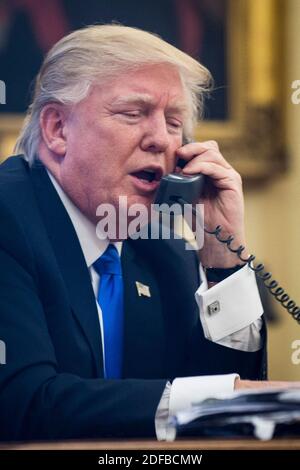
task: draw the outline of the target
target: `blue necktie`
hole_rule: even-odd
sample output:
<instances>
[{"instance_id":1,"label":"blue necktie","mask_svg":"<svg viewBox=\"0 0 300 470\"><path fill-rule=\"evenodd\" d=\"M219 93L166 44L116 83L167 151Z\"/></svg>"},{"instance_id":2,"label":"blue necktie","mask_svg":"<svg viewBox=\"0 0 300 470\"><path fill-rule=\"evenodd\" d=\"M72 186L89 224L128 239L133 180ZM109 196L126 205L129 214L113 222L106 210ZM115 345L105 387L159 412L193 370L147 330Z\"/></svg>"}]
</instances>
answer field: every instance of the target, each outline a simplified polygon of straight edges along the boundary
<instances>
[{"instance_id":1,"label":"blue necktie","mask_svg":"<svg viewBox=\"0 0 300 470\"><path fill-rule=\"evenodd\" d=\"M104 335L105 367L105 378L117 379L121 377L122 363L123 337L123 284L120 257L115 246L110 244L102 255L97 259L93 265L100 278L100 282L97 299L102 311Z\"/></svg>"}]
</instances>

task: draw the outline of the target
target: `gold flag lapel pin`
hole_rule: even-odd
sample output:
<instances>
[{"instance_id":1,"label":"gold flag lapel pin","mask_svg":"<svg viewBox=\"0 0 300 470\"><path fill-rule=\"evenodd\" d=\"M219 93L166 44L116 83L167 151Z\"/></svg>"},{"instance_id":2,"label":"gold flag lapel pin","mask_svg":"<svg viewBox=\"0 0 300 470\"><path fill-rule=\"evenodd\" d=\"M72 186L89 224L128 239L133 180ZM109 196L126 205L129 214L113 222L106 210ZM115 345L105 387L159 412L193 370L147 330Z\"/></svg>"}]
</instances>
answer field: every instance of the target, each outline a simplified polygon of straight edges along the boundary
<instances>
[{"instance_id":1,"label":"gold flag lapel pin","mask_svg":"<svg viewBox=\"0 0 300 470\"><path fill-rule=\"evenodd\" d=\"M143 284L137 281L135 281L137 290L139 296L151 297L150 289L149 286Z\"/></svg>"}]
</instances>

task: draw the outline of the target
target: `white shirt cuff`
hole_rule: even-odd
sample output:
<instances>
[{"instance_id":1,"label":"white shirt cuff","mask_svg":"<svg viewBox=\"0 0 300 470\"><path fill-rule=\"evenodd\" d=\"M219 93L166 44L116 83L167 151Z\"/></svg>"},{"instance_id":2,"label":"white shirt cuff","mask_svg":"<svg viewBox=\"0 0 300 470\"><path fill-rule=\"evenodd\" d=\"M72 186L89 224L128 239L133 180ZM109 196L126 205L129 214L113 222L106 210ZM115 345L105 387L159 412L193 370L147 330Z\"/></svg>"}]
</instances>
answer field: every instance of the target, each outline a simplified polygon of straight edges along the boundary
<instances>
[{"instance_id":1,"label":"white shirt cuff","mask_svg":"<svg viewBox=\"0 0 300 470\"><path fill-rule=\"evenodd\" d=\"M202 400L215 396L221 392L232 392L234 389L235 378L240 378L238 374L233 373L231 374L217 375L205 376L178 378L173 381L170 395L169 410L170 417L174 415L178 412L188 408Z\"/></svg>"},{"instance_id":2,"label":"white shirt cuff","mask_svg":"<svg viewBox=\"0 0 300 470\"><path fill-rule=\"evenodd\" d=\"M155 424L156 436L158 440L167 440L167 431L169 416L169 407L171 388L172 386L170 382L167 383L158 406L155 417Z\"/></svg>"},{"instance_id":3,"label":"white shirt cuff","mask_svg":"<svg viewBox=\"0 0 300 470\"><path fill-rule=\"evenodd\" d=\"M201 321L206 338L216 342L250 325L262 316L263 310L256 281L255 274L246 264L244 267L221 282L208 289L207 282L203 269L201 273L202 283L195 294L196 301L199 307Z\"/></svg>"},{"instance_id":4,"label":"white shirt cuff","mask_svg":"<svg viewBox=\"0 0 300 470\"><path fill-rule=\"evenodd\" d=\"M185 410L201 400L215 396L221 392L226 394L233 391L235 379L239 378L239 374L232 374L178 378L173 381L172 386L169 382L167 383L156 412L155 421L156 436L158 440L166 440L173 439L173 430L168 427L169 416L174 416L177 412Z\"/></svg>"}]
</instances>

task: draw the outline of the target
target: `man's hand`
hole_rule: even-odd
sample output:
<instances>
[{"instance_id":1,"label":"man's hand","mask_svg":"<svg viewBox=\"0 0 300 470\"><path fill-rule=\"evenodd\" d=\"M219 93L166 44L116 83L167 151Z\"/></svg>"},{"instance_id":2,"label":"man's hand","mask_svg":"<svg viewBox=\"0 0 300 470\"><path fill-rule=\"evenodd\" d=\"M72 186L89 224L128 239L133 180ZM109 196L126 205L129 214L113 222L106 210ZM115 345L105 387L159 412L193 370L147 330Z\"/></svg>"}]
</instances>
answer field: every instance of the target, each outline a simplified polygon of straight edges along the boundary
<instances>
[{"instance_id":1,"label":"man's hand","mask_svg":"<svg viewBox=\"0 0 300 470\"><path fill-rule=\"evenodd\" d=\"M241 245L245 245L244 216L244 204L242 186L242 181L240 176L223 157L219 150L218 144L214 141L205 141L186 144L177 150L178 157L187 161L187 163L181 173L190 175L200 173L209 177L202 196L198 202L204 204L204 219L205 227L213 231L217 225L221 225L223 229L220 237L225 238L230 234L235 236L232 246L236 248ZM232 253L212 235L205 233L203 250L199 253L203 266L219 267L223 268L232 267L240 263L236 255ZM248 257L243 252L243 257Z\"/></svg>"},{"instance_id":2,"label":"man's hand","mask_svg":"<svg viewBox=\"0 0 300 470\"><path fill-rule=\"evenodd\" d=\"M237 378L235 381L234 388L235 390L246 389L256 389L261 388L259 389L278 388L300 388L300 382L298 381L293 382L285 381L262 381L242 380Z\"/></svg>"}]
</instances>

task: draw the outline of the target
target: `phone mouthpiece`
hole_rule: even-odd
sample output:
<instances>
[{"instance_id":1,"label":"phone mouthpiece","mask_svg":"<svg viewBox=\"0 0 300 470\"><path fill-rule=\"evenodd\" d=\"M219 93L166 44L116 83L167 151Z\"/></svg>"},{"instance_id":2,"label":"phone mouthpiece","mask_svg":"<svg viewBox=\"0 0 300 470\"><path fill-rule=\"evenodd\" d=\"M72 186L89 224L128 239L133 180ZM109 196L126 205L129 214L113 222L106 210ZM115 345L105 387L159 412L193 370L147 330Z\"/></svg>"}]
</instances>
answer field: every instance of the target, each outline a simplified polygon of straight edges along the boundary
<instances>
[{"instance_id":1,"label":"phone mouthpiece","mask_svg":"<svg viewBox=\"0 0 300 470\"><path fill-rule=\"evenodd\" d=\"M184 175L176 173L172 173L163 177L162 179L156 195L155 204L159 205L166 204L169 206L175 203L180 199L185 201L185 203L192 204L197 202L203 190L205 178L205 176L201 174L193 175ZM163 212L163 208L157 207L157 210Z\"/></svg>"}]
</instances>

